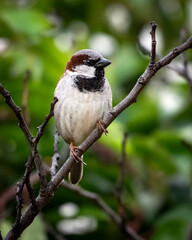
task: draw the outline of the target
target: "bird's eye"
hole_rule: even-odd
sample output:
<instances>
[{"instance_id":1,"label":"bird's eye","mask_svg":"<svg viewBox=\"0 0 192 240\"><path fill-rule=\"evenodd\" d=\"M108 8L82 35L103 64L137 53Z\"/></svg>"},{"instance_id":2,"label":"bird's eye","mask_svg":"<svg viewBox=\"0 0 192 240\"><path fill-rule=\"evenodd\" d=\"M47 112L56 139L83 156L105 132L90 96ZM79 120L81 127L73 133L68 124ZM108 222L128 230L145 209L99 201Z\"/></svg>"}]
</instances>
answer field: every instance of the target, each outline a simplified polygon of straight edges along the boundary
<instances>
[{"instance_id":1,"label":"bird's eye","mask_svg":"<svg viewBox=\"0 0 192 240\"><path fill-rule=\"evenodd\" d=\"M86 62L89 66L92 62L92 60L88 59L87 58Z\"/></svg>"},{"instance_id":2,"label":"bird's eye","mask_svg":"<svg viewBox=\"0 0 192 240\"><path fill-rule=\"evenodd\" d=\"M83 60L83 63L86 65L91 65L92 61L91 59L86 59L88 60Z\"/></svg>"},{"instance_id":3,"label":"bird's eye","mask_svg":"<svg viewBox=\"0 0 192 240\"><path fill-rule=\"evenodd\" d=\"M85 62L88 66L94 66L98 60L87 59Z\"/></svg>"}]
</instances>

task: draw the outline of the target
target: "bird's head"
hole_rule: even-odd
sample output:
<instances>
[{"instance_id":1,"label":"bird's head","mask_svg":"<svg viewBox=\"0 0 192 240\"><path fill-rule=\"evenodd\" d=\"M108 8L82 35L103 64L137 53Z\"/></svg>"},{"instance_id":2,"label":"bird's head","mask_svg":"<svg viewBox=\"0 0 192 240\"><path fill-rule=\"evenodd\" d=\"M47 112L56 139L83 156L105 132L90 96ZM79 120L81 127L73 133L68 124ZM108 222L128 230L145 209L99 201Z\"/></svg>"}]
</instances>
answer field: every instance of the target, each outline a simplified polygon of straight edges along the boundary
<instances>
[{"instance_id":1,"label":"bird's head","mask_svg":"<svg viewBox=\"0 0 192 240\"><path fill-rule=\"evenodd\" d=\"M72 73L75 75L79 75L87 77L94 77L98 75L104 75L104 68L110 64L112 63L107 59L104 58L99 52L88 49L83 49L85 50L81 50L72 55L71 59L68 62L65 69L65 73Z\"/></svg>"}]
</instances>

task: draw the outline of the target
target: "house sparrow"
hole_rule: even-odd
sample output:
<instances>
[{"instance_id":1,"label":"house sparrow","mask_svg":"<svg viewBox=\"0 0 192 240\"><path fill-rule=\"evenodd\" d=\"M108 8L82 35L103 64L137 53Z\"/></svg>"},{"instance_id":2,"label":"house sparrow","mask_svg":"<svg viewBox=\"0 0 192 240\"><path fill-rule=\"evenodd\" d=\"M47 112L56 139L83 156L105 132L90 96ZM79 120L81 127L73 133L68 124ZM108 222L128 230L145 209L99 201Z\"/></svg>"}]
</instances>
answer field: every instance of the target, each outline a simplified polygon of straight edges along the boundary
<instances>
[{"instance_id":1,"label":"house sparrow","mask_svg":"<svg viewBox=\"0 0 192 240\"><path fill-rule=\"evenodd\" d=\"M110 86L104 75L104 68L112 63L103 57L100 53L89 49L85 49L79 51L72 55L66 66L63 76L60 79L55 89L54 96L59 99L55 106L54 111L55 124L61 136L70 146L70 152L75 160L72 168L69 174L69 179L72 184L76 184L81 180L83 172L83 163L82 158L80 158L75 154L75 150L89 135L97 125L104 130L102 120L112 108L112 94Z\"/></svg>"}]
</instances>

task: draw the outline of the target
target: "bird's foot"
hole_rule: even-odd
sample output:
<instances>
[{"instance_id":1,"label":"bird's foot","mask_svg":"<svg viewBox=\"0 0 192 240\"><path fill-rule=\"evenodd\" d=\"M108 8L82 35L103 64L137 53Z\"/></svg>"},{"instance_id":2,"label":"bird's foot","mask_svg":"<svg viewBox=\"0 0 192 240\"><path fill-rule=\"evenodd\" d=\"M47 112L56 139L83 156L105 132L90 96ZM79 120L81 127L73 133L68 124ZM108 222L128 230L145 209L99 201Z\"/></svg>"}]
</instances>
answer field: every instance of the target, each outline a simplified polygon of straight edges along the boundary
<instances>
[{"instance_id":1,"label":"bird's foot","mask_svg":"<svg viewBox=\"0 0 192 240\"><path fill-rule=\"evenodd\" d=\"M102 120L103 119L101 119L97 121L97 125L99 132L102 132L100 133L104 132L107 137L108 131L105 126Z\"/></svg>"},{"instance_id":2,"label":"bird's foot","mask_svg":"<svg viewBox=\"0 0 192 240\"><path fill-rule=\"evenodd\" d=\"M77 155L76 150L80 151L82 150L78 147L74 146L73 142L71 142L70 147L70 153L73 158L76 162L82 162L85 166L86 164L82 159L82 158Z\"/></svg>"}]
</instances>

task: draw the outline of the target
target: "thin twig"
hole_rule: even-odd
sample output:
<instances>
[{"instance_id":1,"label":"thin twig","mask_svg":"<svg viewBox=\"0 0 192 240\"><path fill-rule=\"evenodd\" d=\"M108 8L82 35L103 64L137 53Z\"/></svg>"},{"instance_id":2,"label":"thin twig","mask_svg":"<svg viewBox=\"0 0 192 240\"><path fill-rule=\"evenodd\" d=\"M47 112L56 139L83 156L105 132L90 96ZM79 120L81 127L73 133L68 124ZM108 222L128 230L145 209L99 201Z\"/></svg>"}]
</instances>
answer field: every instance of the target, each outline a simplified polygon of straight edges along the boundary
<instances>
[{"instance_id":1,"label":"thin twig","mask_svg":"<svg viewBox=\"0 0 192 240\"><path fill-rule=\"evenodd\" d=\"M52 158L52 165L50 169L51 177L53 178L55 176L57 168L58 168L58 162L60 158L60 156L58 152L58 146L59 142L58 138L59 136L59 132L55 131L57 132L54 134L54 144L53 148L54 150L54 154Z\"/></svg>"},{"instance_id":2,"label":"thin twig","mask_svg":"<svg viewBox=\"0 0 192 240\"><path fill-rule=\"evenodd\" d=\"M15 225L15 228L17 228L17 227L20 223L21 218L22 214L21 212L23 207L23 201L22 192L19 181L17 184L16 198L17 204L17 213Z\"/></svg>"},{"instance_id":3,"label":"thin twig","mask_svg":"<svg viewBox=\"0 0 192 240\"><path fill-rule=\"evenodd\" d=\"M17 203L17 213L16 222L14 226L14 228L18 228L17 227L20 222L21 215L21 211L23 207L23 199L22 194L25 183L29 181L29 177L32 170L32 160L31 156L29 156L28 161L26 165L26 169L23 177L21 181L17 183L16 199ZM30 192L30 196L32 194L31 190Z\"/></svg>"},{"instance_id":4,"label":"thin twig","mask_svg":"<svg viewBox=\"0 0 192 240\"><path fill-rule=\"evenodd\" d=\"M50 110L48 115L45 118L44 122L38 127L38 131L36 137L34 141L34 145L35 145L32 151L32 155L34 158L35 163L37 170L39 174L41 188L40 186L40 195L45 196L47 192L47 183L46 176L41 160L37 149L37 145L39 141L43 134L44 130L52 116L54 115L54 107L56 103L59 100L56 98L54 98L51 104Z\"/></svg>"},{"instance_id":5,"label":"thin twig","mask_svg":"<svg viewBox=\"0 0 192 240\"><path fill-rule=\"evenodd\" d=\"M43 134L44 130L50 119L54 114L54 107L58 100L55 96L53 100L54 101L52 101L50 110L49 114L45 117L45 121L37 128L38 130L35 140L35 142L37 145L40 139Z\"/></svg>"},{"instance_id":6,"label":"thin twig","mask_svg":"<svg viewBox=\"0 0 192 240\"><path fill-rule=\"evenodd\" d=\"M52 116L54 115L54 107L56 103L58 100L55 96L53 100L51 103L51 105L49 113L45 118L44 122L38 127L38 131L35 139L34 142L35 145L32 151L32 156L34 156L34 159L37 170L39 174L40 182L40 195L45 196L46 196L47 190L47 184L46 175L41 161L40 156L37 149L37 145L44 132L44 130Z\"/></svg>"},{"instance_id":7,"label":"thin twig","mask_svg":"<svg viewBox=\"0 0 192 240\"><path fill-rule=\"evenodd\" d=\"M34 194L32 185L31 184L30 179L26 179L26 187L29 194L30 200L33 206L34 205L35 207L36 203L36 199Z\"/></svg>"},{"instance_id":8,"label":"thin twig","mask_svg":"<svg viewBox=\"0 0 192 240\"><path fill-rule=\"evenodd\" d=\"M179 67L172 64L167 65L166 67L171 70L175 72L182 77L184 77L187 81L189 85L190 89L191 100L192 98L192 78L189 72L188 65L187 56L186 58L186 53L184 50L181 55L183 56L183 67ZM152 41L152 51L150 51L146 48L140 44L139 46L142 52L146 53L147 54L151 55L151 64L153 65L155 62L155 54L159 60L162 56L156 54L156 46L155 33L156 25L153 21L151 24L155 26L154 27L153 32L151 29L151 36L153 40ZM186 39L187 39L186 35L186 31L183 27L183 29L181 29L181 34L180 32L181 39L181 43L185 43ZM142 84L142 81L141 82Z\"/></svg>"},{"instance_id":9,"label":"thin twig","mask_svg":"<svg viewBox=\"0 0 192 240\"><path fill-rule=\"evenodd\" d=\"M25 178L23 182L24 184L25 182L26 186L30 199L32 205L36 206L36 201L35 196L34 194L32 185L30 179L30 175L32 171L32 159L30 155L29 157L30 159L27 164L26 169L26 177L24 174Z\"/></svg>"},{"instance_id":10,"label":"thin twig","mask_svg":"<svg viewBox=\"0 0 192 240\"><path fill-rule=\"evenodd\" d=\"M174 65L171 65L167 66L167 67L175 72L179 75L186 79L189 85L190 91L191 101L192 99L192 78L189 72L188 66L188 62L186 54L186 52L182 52L182 54L181 54L183 58L182 61L183 65L182 67L178 67ZM184 43L185 42L187 38L186 36L186 32L185 28L182 28L180 33L181 43Z\"/></svg>"},{"instance_id":11,"label":"thin twig","mask_svg":"<svg viewBox=\"0 0 192 240\"><path fill-rule=\"evenodd\" d=\"M45 119L38 132L36 139L33 137L21 113L21 109L17 106L13 100L12 100L10 92L8 92L0 83L0 92L3 96L5 100L5 101L11 108L15 114L19 121L19 125L22 130L24 133L30 145L31 150L31 154L28 158L28 161L26 165L26 169L23 177L21 181L18 185L17 196L17 214L16 221L12 228L12 229L19 238L20 235L18 231L18 227L20 223L21 215L22 203L21 198L22 200L22 192L25 184L26 184L32 205L32 207L38 210L38 207L36 203L35 197L33 193L32 187L30 183L29 177L32 170L32 166L34 161L39 175L41 187L40 188L40 193L41 197L46 195L47 184L46 177L37 148L38 141L39 141L43 133L43 131L48 122L53 115L53 111L55 103L56 103L57 99L56 99L52 102L51 107L50 113Z\"/></svg>"},{"instance_id":12,"label":"thin twig","mask_svg":"<svg viewBox=\"0 0 192 240\"><path fill-rule=\"evenodd\" d=\"M192 100L192 77L190 75L188 67L188 63L187 59L186 52L184 52L182 53L183 59L183 77L185 77L188 82L188 83L190 87L190 92L191 98ZM183 43L185 42L187 37L186 38L187 33L186 35L186 29L184 28L182 29L181 30L181 34L180 32L181 38L181 42Z\"/></svg>"},{"instance_id":13,"label":"thin twig","mask_svg":"<svg viewBox=\"0 0 192 240\"><path fill-rule=\"evenodd\" d=\"M9 188L2 193L0 195L0 213L4 213L3 212L6 208L7 203L11 200L15 198L16 194L16 185L18 184L15 184ZM35 185L38 181L39 183L39 176L37 171L32 171L30 175L30 184L33 185ZM43 167L45 170L46 175L48 175L50 172L50 167L46 164L43 161ZM23 194L25 197L25 193L29 190L26 188L24 186L23 190ZM20 180L19 179L20 185L22 180ZM26 186L27 188L27 179L26 181ZM32 199L30 199L31 201L32 203ZM35 205L36 201L34 204ZM0 217L1 219L1 214Z\"/></svg>"},{"instance_id":14,"label":"thin twig","mask_svg":"<svg viewBox=\"0 0 192 240\"><path fill-rule=\"evenodd\" d=\"M151 59L150 63L151 65L155 64L156 54L156 36L155 36L157 25L153 20L151 23L152 28L151 31L151 33L150 31L152 41L151 42Z\"/></svg>"},{"instance_id":15,"label":"thin twig","mask_svg":"<svg viewBox=\"0 0 192 240\"><path fill-rule=\"evenodd\" d=\"M23 191L23 190L25 183L30 197L30 199L32 204L36 204L35 200L35 196L34 195L33 190L30 183L30 175L33 169L34 156L30 155L28 158L28 160L26 165L26 169L23 177L21 181L20 182L20 193L24 192Z\"/></svg>"},{"instance_id":16,"label":"thin twig","mask_svg":"<svg viewBox=\"0 0 192 240\"><path fill-rule=\"evenodd\" d=\"M34 159L37 171L38 171L40 182L40 192L41 194L45 194L46 196L47 187L47 183L46 176L41 160L39 154L37 150L35 150L34 155Z\"/></svg>"},{"instance_id":17,"label":"thin twig","mask_svg":"<svg viewBox=\"0 0 192 240\"><path fill-rule=\"evenodd\" d=\"M30 198L31 202L34 207L36 207L36 202L35 197L33 192L32 187L30 189L30 179L29 179L31 171L32 171L32 165L33 159L30 155L28 158L28 161L26 165L26 169L23 177L21 181L17 183L17 190L16 194L17 208L16 206L17 210L16 221L14 225L12 227L15 232L17 231L18 226L19 226L22 214L21 213L23 206L23 199L22 195L25 183L27 187L27 188Z\"/></svg>"}]
</instances>

